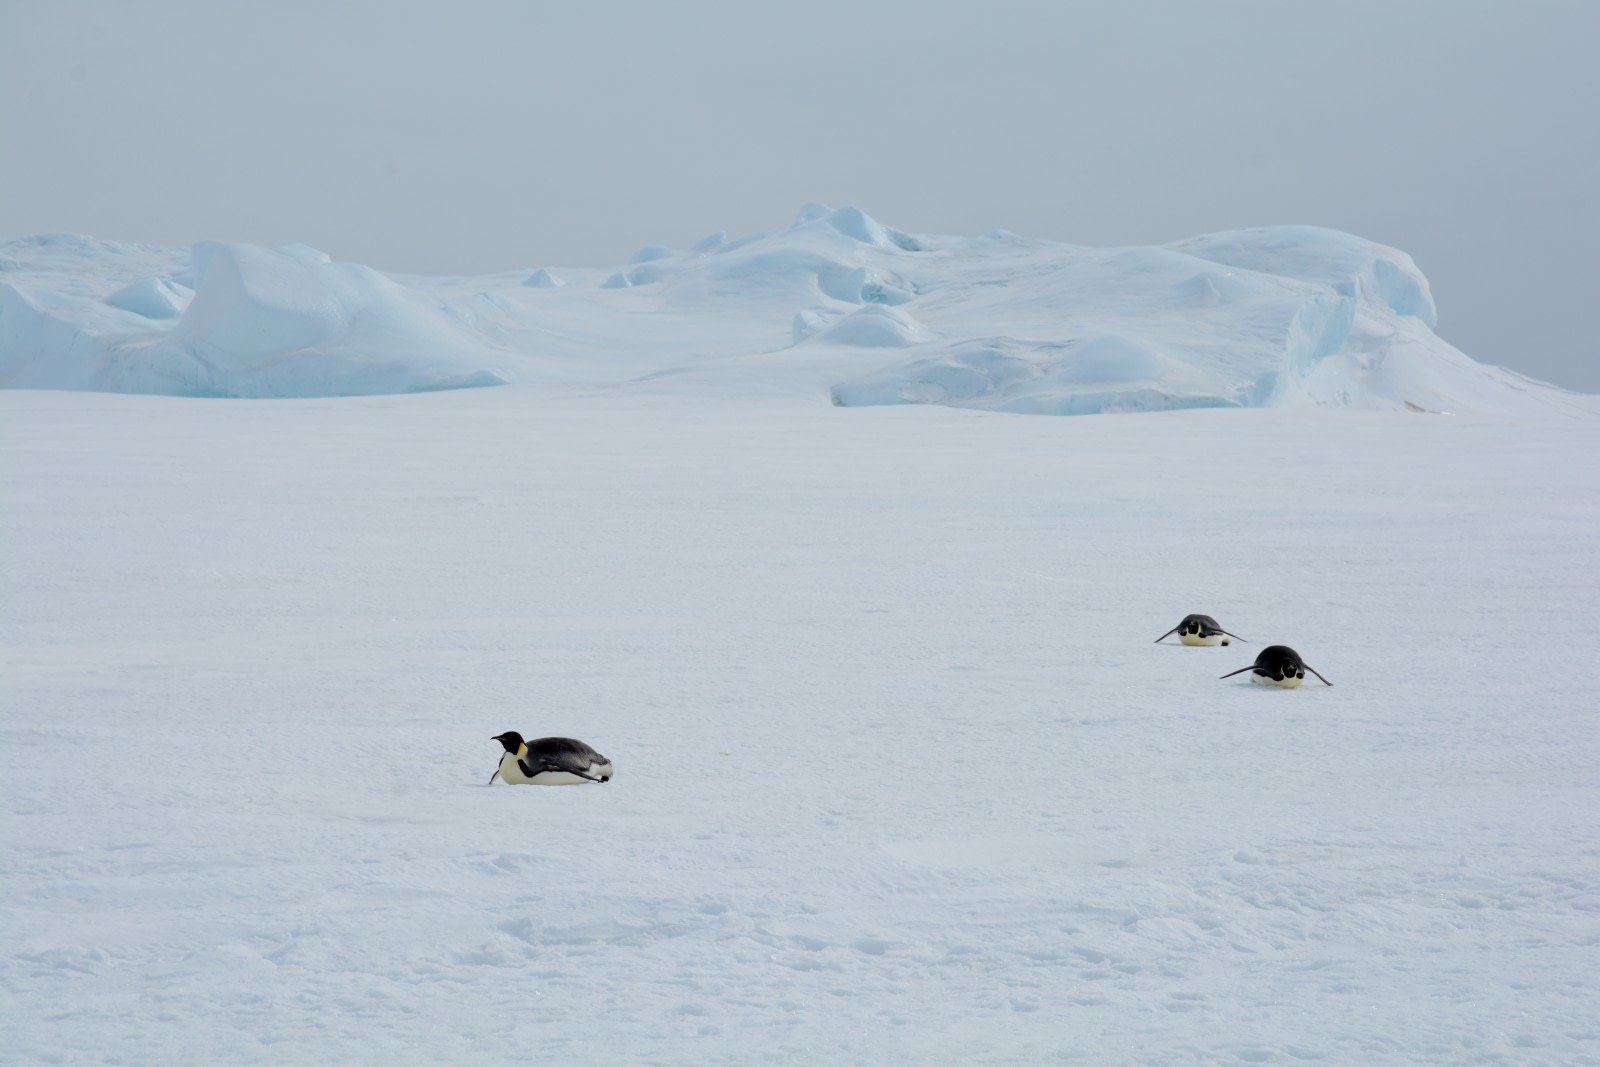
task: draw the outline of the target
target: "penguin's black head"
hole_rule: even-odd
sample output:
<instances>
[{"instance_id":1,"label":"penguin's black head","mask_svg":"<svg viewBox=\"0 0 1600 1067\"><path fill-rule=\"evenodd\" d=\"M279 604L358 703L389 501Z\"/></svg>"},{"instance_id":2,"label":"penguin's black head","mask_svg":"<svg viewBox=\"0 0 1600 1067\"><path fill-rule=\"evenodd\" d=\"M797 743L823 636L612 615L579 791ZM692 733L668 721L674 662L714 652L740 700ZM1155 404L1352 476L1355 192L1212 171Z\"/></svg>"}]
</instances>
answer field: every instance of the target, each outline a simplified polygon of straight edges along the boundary
<instances>
[{"instance_id":1,"label":"penguin's black head","mask_svg":"<svg viewBox=\"0 0 1600 1067\"><path fill-rule=\"evenodd\" d=\"M491 739L501 742L506 752L516 754L524 742L519 732L513 731L508 731Z\"/></svg>"},{"instance_id":2,"label":"penguin's black head","mask_svg":"<svg viewBox=\"0 0 1600 1067\"><path fill-rule=\"evenodd\" d=\"M1286 676L1295 676L1304 677L1303 661L1297 652L1288 646L1274 645L1265 647L1258 655L1255 662L1255 672L1273 676L1279 680Z\"/></svg>"}]
</instances>

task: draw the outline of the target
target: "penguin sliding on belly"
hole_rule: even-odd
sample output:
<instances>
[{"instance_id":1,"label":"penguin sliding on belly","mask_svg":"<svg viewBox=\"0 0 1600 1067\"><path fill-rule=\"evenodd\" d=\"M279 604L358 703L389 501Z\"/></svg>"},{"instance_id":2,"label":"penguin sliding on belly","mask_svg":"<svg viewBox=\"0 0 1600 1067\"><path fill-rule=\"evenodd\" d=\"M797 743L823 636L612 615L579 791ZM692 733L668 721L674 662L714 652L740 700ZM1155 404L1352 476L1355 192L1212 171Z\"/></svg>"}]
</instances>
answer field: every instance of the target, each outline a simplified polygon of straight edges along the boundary
<instances>
[{"instance_id":1,"label":"penguin sliding on belly","mask_svg":"<svg viewBox=\"0 0 1600 1067\"><path fill-rule=\"evenodd\" d=\"M1189 614L1177 626L1163 634L1155 643L1161 642L1165 637L1177 633L1182 644L1192 646L1225 646L1230 643L1229 639L1246 640L1225 632L1213 617L1201 614Z\"/></svg>"},{"instance_id":2,"label":"penguin sliding on belly","mask_svg":"<svg viewBox=\"0 0 1600 1067\"><path fill-rule=\"evenodd\" d=\"M508 731L492 739L501 742L505 752L487 784L492 785L496 775L508 784L567 785L609 781L613 773L612 763L584 742L569 738L547 737L525 742L518 732Z\"/></svg>"},{"instance_id":3,"label":"penguin sliding on belly","mask_svg":"<svg viewBox=\"0 0 1600 1067\"><path fill-rule=\"evenodd\" d=\"M1287 646L1273 645L1265 648L1259 653L1253 665L1230 672L1220 677L1227 678L1248 670L1253 672L1250 679L1254 683L1289 688L1299 687L1308 670L1326 685L1333 685L1312 668L1305 664L1299 654Z\"/></svg>"}]
</instances>

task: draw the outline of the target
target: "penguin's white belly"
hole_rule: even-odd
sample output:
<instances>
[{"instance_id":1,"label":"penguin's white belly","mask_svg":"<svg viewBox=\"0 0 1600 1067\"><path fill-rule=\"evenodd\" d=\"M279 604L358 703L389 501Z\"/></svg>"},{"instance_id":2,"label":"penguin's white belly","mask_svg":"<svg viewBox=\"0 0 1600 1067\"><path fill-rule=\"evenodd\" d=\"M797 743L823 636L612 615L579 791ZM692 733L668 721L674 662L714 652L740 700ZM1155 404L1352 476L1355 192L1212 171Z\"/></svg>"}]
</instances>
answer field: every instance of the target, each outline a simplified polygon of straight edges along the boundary
<instances>
[{"instance_id":1,"label":"penguin's white belly","mask_svg":"<svg viewBox=\"0 0 1600 1067\"><path fill-rule=\"evenodd\" d=\"M1179 635L1180 642L1185 645L1212 647L1230 644L1229 639L1226 635L1218 634L1203 636L1192 634L1184 633Z\"/></svg>"},{"instance_id":2,"label":"penguin's white belly","mask_svg":"<svg viewBox=\"0 0 1600 1067\"><path fill-rule=\"evenodd\" d=\"M1287 675L1281 680L1276 680L1269 676L1252 672L1251 681L1257 684L1287 688L1294 688L1300 686L1302 679L1297 675Z\"/></svg>"},{"instance_id":3,"label":"penguin's white belly","mask_svg":"<svg viewBox=\"0 0 1600 1067\"><path fill-rule=\"evenodd\" d=\"M550 786L587 784L588 779L563 771L542 771L530 777L523 773L516 756L508 753L501 758L500 773L503 780L508 784L528 784ZM609 766L604 766L604 771L608 777L610 770ZM592 771L598 778L600 773Z\"/></svg>"}]
</instances>

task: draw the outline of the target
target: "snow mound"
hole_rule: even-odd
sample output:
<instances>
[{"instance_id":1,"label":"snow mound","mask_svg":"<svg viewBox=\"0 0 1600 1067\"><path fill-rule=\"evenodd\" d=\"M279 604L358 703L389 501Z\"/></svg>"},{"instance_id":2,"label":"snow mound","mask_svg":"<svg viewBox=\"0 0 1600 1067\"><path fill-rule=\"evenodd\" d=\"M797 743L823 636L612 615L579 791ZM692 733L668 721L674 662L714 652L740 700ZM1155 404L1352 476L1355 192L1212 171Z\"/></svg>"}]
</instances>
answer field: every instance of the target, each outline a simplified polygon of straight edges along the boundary
<instances>
[{"instance_id":1,"label":"snow mound","mask_svg":"<svg viewBox=\"0 0 1600 1067\"><path fill-rule=\"evenodd\" d=\"M165 278L147 278L130 284L110 295L106 301L111 306L130 311L148 319L174 319L180 317L194 295L193 290Z\"/></svg>"},{"instance_id":2,"label":"snow mound","mask_svg":"<svg viewBox=\"0 0 1600 1067\"><path fill-rule=\"evenodd\" d=\"M1346 297L1380 301L1397 315L1418 317L1430 330L1437 327L1437 313L1427 280L1406 253L1336 231L1310 226L1277 226L1204 235L1176 243L1170 248L1219 264L1288 277L1328 287Z\"/></svg>"},{"instance_id":3,"label":"snow mound","mask_svg":"<svg viewBox=\"0 0 1600 1067\"><path fill-rule=\"evenodd\" d=\"M830 211L824 205L808 204L801 210L792 229L827 229L857 242L879 248L897 248L909 251L921 250L920 243L907 234L882 225L858 208L849 206Z\"/></svg>"},{"instance_id":4,"label":"snow mound","mask_svg":"<svg viewBox=\"0 0 1600 1067\"><path fill-rule=\"evenodd\" d=\"M1202 407L1344 406L1393 410L1476 411L1595 410L1591 401L1473 361L1433 334L1437 313L1427 280L1407 254L1352 235L1310 226L1267 227L1196 236L1167 246L1095 249L993 232L977 238L905 234L855 208L810 204L787 229L730 239L718 231L683 251L647 244L616 268L458 278L391 276L305 248L205 243L186 251L121 245L68 234L0 242L0 386L223 396L331 396L549 380L750 393L778 383L815 392L842 406L929 403L1011 412L1074 414Z\"/></svg>"},{"instance_id":5,"label":"snow mound","mask_svg":"<svg viewBox=\"0 0 1600 1067\"><path fill-rule=\"evenodd\" d=\"M505 380L480 361L489 354L480 339L462 330L434 303L365 266L336 263L320 252L298 246L275 250L246 245L208 244L196 248L197 286L195 296L168 339L155 348L176 360L191 359L204 393L249 396L355 395L382 392L406 392L496 383Z\"/></svg>"},{"instance_id":6,"label":"snow mound","mask_svg":"<svg viewBox=\"0 0 1600 1067\"><path fill-rule=\"evenodd\" d=\"M823 330L816 339L821 343L859 347L880 348L909 347L928 340L928 332L908 315L894 308L878 304L869 304L845 316Z\"/></svg>"},{"instance_id":7,"label":"snow mound","mask_svg":"<svg viewBox=\"0 0 1600 1067\"><path fill-rule=\"evenodd\" d=\"M88 319L81 304L57 294L36 295L14 286L0 299L0 379L9 385L225 397L333 396L407 392L504 383L484 340L458 327L437 304L364 266L334 263L326 255L300 245L277 250L248 245L206 243L193 248L191 259L196 286L190 299L168 281L147 279L118 289L104 303L127 314L121 319Z\"/></svg>"}]
</instances>

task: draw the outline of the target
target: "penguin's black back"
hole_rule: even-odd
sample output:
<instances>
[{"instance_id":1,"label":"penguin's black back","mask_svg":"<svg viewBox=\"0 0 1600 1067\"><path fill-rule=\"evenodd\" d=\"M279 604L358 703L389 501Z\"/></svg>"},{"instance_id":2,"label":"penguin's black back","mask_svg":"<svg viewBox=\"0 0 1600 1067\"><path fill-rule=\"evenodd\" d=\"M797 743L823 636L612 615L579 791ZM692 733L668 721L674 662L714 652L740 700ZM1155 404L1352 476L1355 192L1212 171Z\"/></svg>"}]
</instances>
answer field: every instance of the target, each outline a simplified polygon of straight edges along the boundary
<instances>
[{"instance_id":1,"label":"penguin's black back","mask_svg":"<svg viewBox=\"0 0 1600 1067\"><path fill-rule=\"evenodd\" d=\"M1281 645L1273 645L1263 648L1256 658L1253 671L1279 680L1293 676L1304 677L1304 666L1302 658L1293 648Z\"/></svg>"}]
</instances>

